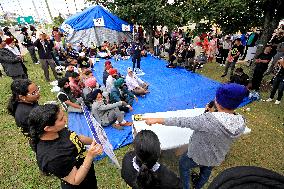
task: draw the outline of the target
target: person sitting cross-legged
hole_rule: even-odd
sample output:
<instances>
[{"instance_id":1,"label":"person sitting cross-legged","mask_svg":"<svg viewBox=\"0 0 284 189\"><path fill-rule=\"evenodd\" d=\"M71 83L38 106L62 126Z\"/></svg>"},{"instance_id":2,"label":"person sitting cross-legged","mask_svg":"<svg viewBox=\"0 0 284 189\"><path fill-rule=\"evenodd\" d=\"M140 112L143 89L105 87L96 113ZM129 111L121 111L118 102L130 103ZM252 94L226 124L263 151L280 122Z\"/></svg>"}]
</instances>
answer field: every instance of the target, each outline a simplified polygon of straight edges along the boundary
<instances>
[{"instance_id":1,"label":"person sitting cross-legged","mask_svg":"<svg viewBox=\"0 0 284 189\"><path fill-rule=\"evenodd\" d=\"M124 101L128 104L125 106L120 107L120 110L126 112L132 111L133 109L132 107L134 99L136 99L136 101L138 101L137 97L130 91L128 90L123 78L119 78L114 82L114 86L111 91L110 96L110 103L113 103L121 101Z\"/></svg>"},{"instance_id":2,"label":"person sitting cross-legged","mask_svg":"<svg viewBox=\"0 0 284 189\"><path fill-rule=\"evenodd\" d=\"M124 120L124 112L120 111L119 107L128 105L127 104L127 103L123 101L120 101L115 103L109 104L105 103L104 99L103 98L102 91L99 89L95 89L94 91L87 95L87 100L92 103L91 109L92 113L96 119L103 127L111 125L115 128L120 130L124 128L121 126L131 126L133 122L128 122Z\"/></svg>"},{"instance_id":3,"label":"person sitting cross-legged","mask_svg":"<svg viewBox=\"0 0 284 189\"><path fill-rule=\"evenodd\" d=\"M136 95L144 95L148 93L149 93L148 88L149 85L143 81L134 73L130 67L127 70L128 73L125 80L126 82L126 84L129 90Z\"/></svg>"}]
</instances>

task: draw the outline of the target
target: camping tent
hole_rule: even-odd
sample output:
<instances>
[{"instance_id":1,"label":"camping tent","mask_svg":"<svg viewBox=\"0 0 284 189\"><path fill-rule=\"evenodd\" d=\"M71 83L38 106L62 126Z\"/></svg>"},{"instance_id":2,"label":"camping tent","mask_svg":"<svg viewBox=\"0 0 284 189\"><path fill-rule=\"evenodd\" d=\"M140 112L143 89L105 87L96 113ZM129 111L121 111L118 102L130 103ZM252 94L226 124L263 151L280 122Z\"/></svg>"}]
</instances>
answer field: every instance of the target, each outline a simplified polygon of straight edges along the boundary
<instances>
[{"instance_id":1,"label":"camping tent","mask_svg":"<svg viewBox=\"0 0 284 189\"><path fill-rule=\"evenodd\" d=\"M122 20L118 16L114 15L102 7L98 5L92 6L83 11L72 16L65 20L61 26L60 29L67 33L67 42L73 43L83 42L84 45L90 46L91 42L94 42L98 47L105 41L109 41L110 43L117 42L121 42L125 37L129 42L132 38L132 32L133 26Z\"/></svg>"}]
</instances>

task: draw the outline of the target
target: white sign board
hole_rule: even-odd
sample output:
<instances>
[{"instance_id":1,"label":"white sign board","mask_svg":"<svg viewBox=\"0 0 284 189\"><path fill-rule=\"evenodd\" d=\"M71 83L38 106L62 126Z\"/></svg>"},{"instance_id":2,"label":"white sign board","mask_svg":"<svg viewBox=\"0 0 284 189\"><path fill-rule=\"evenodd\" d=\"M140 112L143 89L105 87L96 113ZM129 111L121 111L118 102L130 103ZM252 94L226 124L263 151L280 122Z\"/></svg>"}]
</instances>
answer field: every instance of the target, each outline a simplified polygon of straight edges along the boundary
<instances>
[{"instance_id":1,"label":"white sign board","mask_svg":"<svg viewBox=\"0 0 284 189\"><path fill-rule=\"evenodd\" d=\"M130 25L128 25L122 24L122 31L131 31Z\"/></svg>"},{"instance_id":2,"label":"white sign board","mask_svg":"<svg viewBox=\"0 0 284 189\"><path fill-rule=\"evenodd\" d=\"M103 17L94 19L93 18L94 26L98 27L96 26L105 26Z\"/></svg>"}]
</instances>

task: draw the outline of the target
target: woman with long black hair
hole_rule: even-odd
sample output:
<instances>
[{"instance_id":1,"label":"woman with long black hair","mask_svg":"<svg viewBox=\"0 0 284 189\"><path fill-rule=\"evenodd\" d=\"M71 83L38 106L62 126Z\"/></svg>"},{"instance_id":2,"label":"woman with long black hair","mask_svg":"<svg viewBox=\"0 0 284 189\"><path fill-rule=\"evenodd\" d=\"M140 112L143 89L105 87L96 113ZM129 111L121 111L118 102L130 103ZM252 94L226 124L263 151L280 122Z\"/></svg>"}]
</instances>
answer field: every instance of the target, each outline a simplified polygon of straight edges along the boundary
<instances>
[{"instance_id":1,"label":"woman with long black hair","mask_svg":"<svg viewBox=\"0 0 284 189\"><path fill-rule=\"evenodd\" d=\"M17 126L21 128L23 133L25 136L29 136L29 129L28 118L30 111L34 108L38 106L38 101L40 97L40 91L38 86L30 80L28 79L17 79L12 82L11 86L12 96L11 96L7 107L8 111L15 119Z\"/></svg>"},{"instance_id":2,"label":"woman with long black hair","mask_svg":"<svg viewBox=\"0 0 284 189\"><path fill-rule=\"evenodd\" d=\"M123 159L122 166L121 175L127 184L134 189L182 189L181 181L174 172L170 171L166 166L157 162L160 156L161 152L160 144L159 140L157 136L153 131L147 130L141 130L136 136L133 143L134 151L131 151L126 154Z\"/></svg>"},{"instance_id":3,"label":"woman with long black hair","mask_svg":"<svg viewBox=\"0 0 284 189\"><path fill-rule=\"evenodd\" d=\"M31 129L31 145L36 154L37 163L40 169L43 173L55 175L57 177L61 179L61 187L64 189L80 188L85 189L97 189L97 182L93 162L93 158L102 153L102 149L101 145L95 143L91 138L83 136L79 136L74 132L69 131L65 126L67 121L67 117L58 105L50 104L36 107L31 112L29 116L29 121ZM84 145L88 145L91 144L87 152Z\"/></svg>"}]
</instances>

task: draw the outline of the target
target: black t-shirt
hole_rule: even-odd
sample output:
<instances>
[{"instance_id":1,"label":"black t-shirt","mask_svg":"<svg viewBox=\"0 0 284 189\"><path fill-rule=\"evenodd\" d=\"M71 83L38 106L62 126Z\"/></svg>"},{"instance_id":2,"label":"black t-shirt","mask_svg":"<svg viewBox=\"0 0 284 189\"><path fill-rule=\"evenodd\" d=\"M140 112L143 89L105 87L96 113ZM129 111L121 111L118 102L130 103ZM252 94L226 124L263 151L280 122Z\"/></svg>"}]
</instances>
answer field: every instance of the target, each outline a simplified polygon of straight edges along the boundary
<instances>
[{"instance_id":1,"label":"black t-shirt","mask_svg":"<svg viewBox=\"0 0 284 189\"><path fill-rule=\"evenodd\" d=\"M40 170L46 173L52 174L61 179L61 185L63 189L97 189L97 182L94 169L93 162L90 169L87 175L80 185L76 186L70 184L62 180L65 177L69 175L75 165L78 170L83 163L87 152L83 143L79 139L75 132L71 132L66 128L59 132L59 138L52 140L40 140L37 146L36 156L38 165Z\"/></svg>"},{"instance_id":2,"label":"black t-shirt","mask_svg":"<svg viewBox=\"0 0 284 189\"><path fill-rule=\"evenodd\" d=\"M259 59L264 60L268 60L268 62L266 63L256 63L256 68L254 69L265 69L265 71L268 67L268 65L273 56L270 52L269 54L262 53L256 58Z\"/></svg>"},{"instance_id":3,"label":"black t-shirt","mask_svg":"<svg viewBox=\"0 0 284 189\"><path fill-rule=\"evenodd\" d=\"M175 173L170 170L165 166L161 164L159 168L155 173L157 174L157 178L159 181L160 185L159 187L155 187L155 189L182 189L182 185L180 180ZM124 180L128 185L134 189L136 189L133 185L134 182L138 173L134 168L133 165L133 158L135 157L135 153L132 151L127 153L126 153L123 159L122 164L121 175Z\"/></svg>"},{"instance_id":4,"label":"black t-shirt","mask_svg":"<svg viewBox=\"0 0 284 189\"><path fill-rule=\"evenodd\" d=\"M234 45L231 50L231 56L235 56L236 56L236 57L234 58L234 62L237 62L239 57L238 55L237 57L236 55L240 52L240 55L243 51L244 47L242 45L236 46L238 45Z\"/></svg>"},{"instance_id":5,"label":"black t-shirt","mask_svg":"<svg viewBox=\"0 0 284 189\"><path fill-rule=\"evenodd\" d=\"M17 126L21 128L23 133L29 133L28 117L32 109L38 106L38 104L37 102L32 104L26 103L19 103L16 110L15 115L15 119Z\"/></svg>"},{"instance_id":6,"label":"black t-shirt","mask_svg":"<svg viewBox=\"0 0 284 189\"><path fill-rule=\"evenodd\" d=\"M89 58L85 57L81 58L83 57L80 57L76 60L78 60L78 64L80 68L84 68L82 67L86 68L89 68L90 67Z\"/></svg>"}]
</instances>

